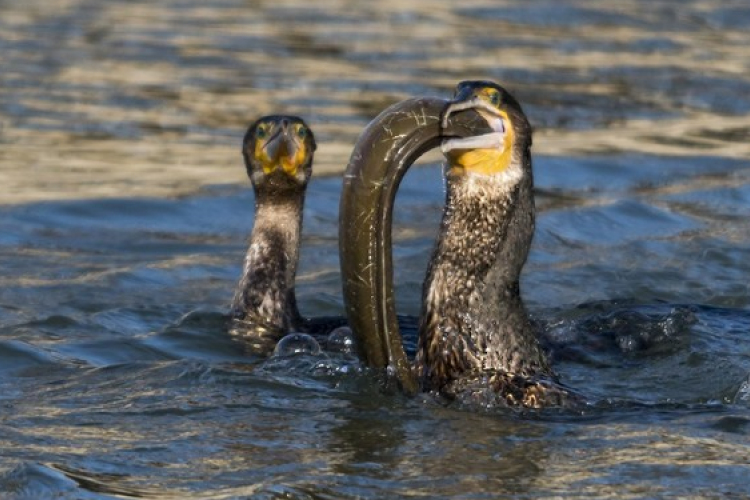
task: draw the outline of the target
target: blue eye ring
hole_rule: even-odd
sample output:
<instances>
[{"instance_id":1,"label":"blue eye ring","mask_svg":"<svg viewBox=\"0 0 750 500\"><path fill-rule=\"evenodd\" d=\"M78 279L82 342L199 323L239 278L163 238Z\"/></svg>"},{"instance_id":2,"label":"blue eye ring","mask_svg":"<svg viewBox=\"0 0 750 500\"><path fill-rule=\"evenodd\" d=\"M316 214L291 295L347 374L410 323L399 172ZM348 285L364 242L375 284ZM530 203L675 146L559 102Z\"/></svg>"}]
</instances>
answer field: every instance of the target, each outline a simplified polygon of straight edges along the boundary
<instances>
[{"instance_id":1,"label":"blue eye ring","mask_svg":"<svg viewBox=\"0 0 750 500\"><path fill-rule=\"evenodd\" d=\"M297 136L302 139L304 139L307 135L307 131L306 127L302 126L300 126L297 131Z\"/></svg>"},{"instance_id":2,"label":"blue eye ring","mask_svg":"<svg viewBox=\"0 0 750 500\"><path fill-rule=\"evenodd\" d=\"M490 94L490 103L494 106L499 106L501 99L500 93L496 91L492 91Z\"/></svg>"},{"instance_id":3,"label":"blue eye ring","mask_svg":"<svg viewBox=\"0 0 750 500\"><path fill-rule=\"evenodd\" d=\"M262 139L266 137L267 133L267 131L265 127L261 126L260 125L257 129L255 134L257 138Z\"/></svg>"}]
</instances>

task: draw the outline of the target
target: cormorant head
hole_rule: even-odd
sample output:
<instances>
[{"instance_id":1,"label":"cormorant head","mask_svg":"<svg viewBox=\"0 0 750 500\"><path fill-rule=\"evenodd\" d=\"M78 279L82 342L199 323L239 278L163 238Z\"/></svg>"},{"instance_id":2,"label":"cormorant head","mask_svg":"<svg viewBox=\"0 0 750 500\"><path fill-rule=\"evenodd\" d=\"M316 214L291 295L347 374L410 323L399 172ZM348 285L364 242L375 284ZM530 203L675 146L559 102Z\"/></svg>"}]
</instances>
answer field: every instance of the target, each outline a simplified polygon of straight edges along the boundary
<instances>
[{"instance_id":1,"label":"cormorant head","mask_svg":"<svg viewBox=\"0 0 750 500\"><path fill-rule=\"evenodd\" d=\"M523 166L530 157L531 135L531 127L518 101L506 90L498 84L488 81L465 81L458 84L454 97L443 113L442 124L446 127L449 116L464 110L472 110L478 113L494 132L465 138L457 138L444 141L441 148L450 163L449 175L459 175L470 173L489 176L506 172L514 162Z\"/></svg>"},{"instance_id":2,"label":"cormorant head","mask_svg":"<svg viewBox=\"0 0 750 500\"><path fill-rule=\"evenodd\" d=\"M275 115L262 117L250 126L243 140L243 154L248 174L256 190L261 189L269 189L273 191L284 191L304 189L311 175L313 156L316 146L315 140L311 130L300 117L292 116Z\"/></svg>"}]
</instances>

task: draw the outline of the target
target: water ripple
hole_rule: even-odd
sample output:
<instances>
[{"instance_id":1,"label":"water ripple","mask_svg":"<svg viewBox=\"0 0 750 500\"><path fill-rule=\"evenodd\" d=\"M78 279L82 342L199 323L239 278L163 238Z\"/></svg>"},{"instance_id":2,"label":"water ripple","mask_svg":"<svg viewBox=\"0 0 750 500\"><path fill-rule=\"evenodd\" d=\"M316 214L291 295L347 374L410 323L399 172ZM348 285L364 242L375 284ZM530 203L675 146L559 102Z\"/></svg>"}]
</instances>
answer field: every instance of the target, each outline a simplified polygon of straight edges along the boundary
<instances>
[{"instance_id":1,"label":"water ripple","mask_svg":"<svg viewBox=\"0 0 750 500\"><path fill-rule=\"evenodd\" d=\"M541 0L530 4L478 0L470 4L323 0L315 3L169 0L157 3L75 0L13 0L0 3L0 156L3 193L0 215L0 496L12 498L405 498L690 497L748 497L747 469L750 230L747 226L750 171L750 63L747 56L749 10L744 1ZM300 114L312 125L320 145L308 193L297 292L303 315L342 315L336 224L342 172L360 129L387 105L412 95L449 96L457 80L496 78L518 95L535 128L534 149L538 228L521 289L563 381L593 401L583 414L550 411L527 415L456 407L427 395L411 400L384 386L384 374L366 369L345 349L263 359L249 356L226 333L226 311L238 278L253 213L253 200L238 150L242 134L253 118L270 112ZM409 172L397 201L397 303L408 353L414 354L422 283L445 195L437 157L427 155L429 167Z\"/></svg>"}]
</instances>

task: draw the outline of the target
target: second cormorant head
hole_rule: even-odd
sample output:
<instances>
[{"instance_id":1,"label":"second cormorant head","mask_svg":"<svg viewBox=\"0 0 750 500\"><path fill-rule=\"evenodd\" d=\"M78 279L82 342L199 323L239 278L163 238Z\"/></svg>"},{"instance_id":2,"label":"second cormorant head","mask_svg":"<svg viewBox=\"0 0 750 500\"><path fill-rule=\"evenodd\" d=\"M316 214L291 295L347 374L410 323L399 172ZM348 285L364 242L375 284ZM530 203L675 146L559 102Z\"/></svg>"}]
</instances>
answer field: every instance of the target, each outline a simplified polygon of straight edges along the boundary
<instances>
[{"instance_id":1,"label":"second cormorant head","mask_svg":"<svg viewBox=\"0 0 750 500\"><path fill-rule=\"evenodd\" d=\"M271 115L260 118L248 130L243 141L243 155L248 174L257 193L268 192L300 191L304 189L311 176L313 157L316 145L312 132L302 119L294 116Z\"/></svg>"},{"instance_id":2,"label":"second cormorant head","mask_svg":"<svg viewBox=\"0 0 750 500\"><path fill-rule=\"evenodd\" d=\"M316 146L312 132L300 117L275 115L260 118L250 126L244 138L242 149L245 164L255 192L255 218L242 274L232 305L233 323L229 331L235 336L243 339L252 352L266 354L271 352L279 339L292 330L300 328L304 321L298 310L294 288L299 252L305 191L312 172L313 156Z\"/></svg>"}]
</instances>

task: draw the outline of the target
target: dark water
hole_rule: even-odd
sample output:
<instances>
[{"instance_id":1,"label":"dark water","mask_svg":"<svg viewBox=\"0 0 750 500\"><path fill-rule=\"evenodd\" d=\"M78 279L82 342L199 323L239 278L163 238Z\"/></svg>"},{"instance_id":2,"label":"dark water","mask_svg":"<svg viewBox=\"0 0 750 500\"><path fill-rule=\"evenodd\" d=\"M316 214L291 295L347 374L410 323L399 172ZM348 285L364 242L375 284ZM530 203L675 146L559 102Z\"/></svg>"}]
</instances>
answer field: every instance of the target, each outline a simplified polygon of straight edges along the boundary
<instances>
[{"instance_id":1,"label":"dark water","mask_svg":"<svg viewBox=\"0 0 750 500\"><path fill-rule=\"evenodd\" d=\"M0 498L209 498L305 499L362 498L741 498L750 496L750 225L750 102L750 8L744 2L680 1L445 3L285 2L68 2L0 2L0 289ZM317 174L340 172L360 128L388 103L412 95L447 95L457 79L495 77L517 92L537 129L534 145L538 228L522 283L524 296L566 383L589 396L592 405L583 412L514 413L501 410L447 406L428 397L409 399L381 388L382 378L343 353L257 359L248 357L225 335L225 315L238 277L252 218L253 196L244 181L238 150L243 129L254 116L271 111L299 113L309 120L321 143ZM317 176L308 189L298 296L304 315L341 314L337 247L338 176ZM396 258L400 311L414 315L443 197L439 167L433 163L410 173L399 196Z\"/></svg>"}]
</instances>

